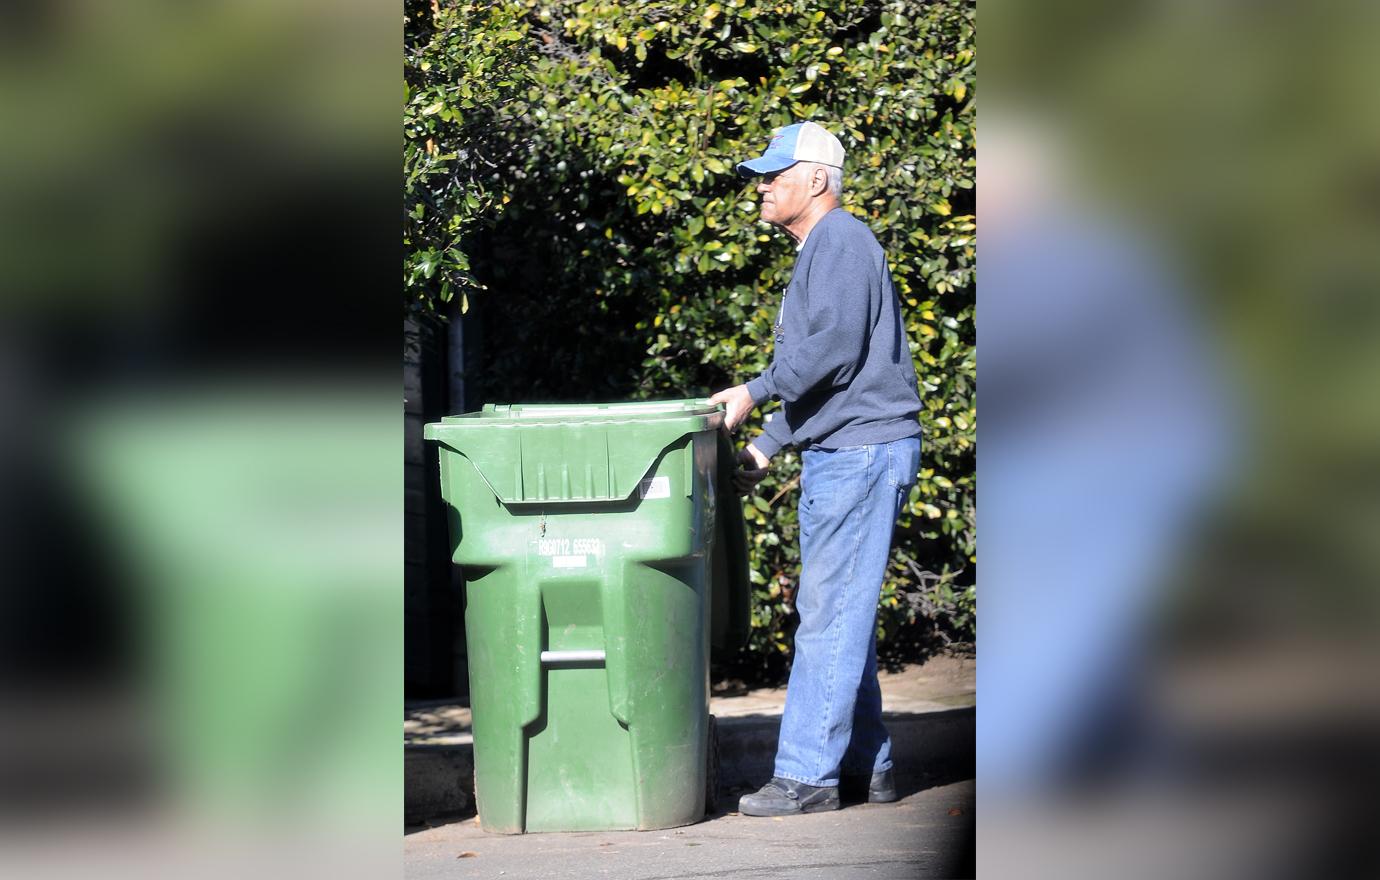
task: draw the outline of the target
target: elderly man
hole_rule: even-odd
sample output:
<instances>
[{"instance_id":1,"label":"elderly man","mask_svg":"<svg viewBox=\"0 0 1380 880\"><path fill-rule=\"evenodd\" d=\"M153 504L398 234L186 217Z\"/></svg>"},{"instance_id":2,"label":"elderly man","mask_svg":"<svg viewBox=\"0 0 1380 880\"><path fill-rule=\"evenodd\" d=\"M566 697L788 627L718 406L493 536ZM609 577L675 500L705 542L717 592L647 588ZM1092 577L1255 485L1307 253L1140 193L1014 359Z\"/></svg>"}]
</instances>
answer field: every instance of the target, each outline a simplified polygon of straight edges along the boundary
<instances>
[{"instance_id":1,"label":"elderly man","mask_svg":"<svg viewBox=\"0 0 1380 880\"><path fill-rule=\"evenodd\" d=\"M739 811L748 816L779 816L838 809L840 785L872 803L895 800L889 737L882 722L875 650L876 609L896 518L917 478L920 454L919 399L915 373L885 255L870 229L839 206L844 152L839 140L818 124L806 122L780 128L761 157L738 164L739 174L758 177L762 219L782 228L795 240L798 256L775 323L773 360L767 370L750 381L718 392L710 400L725 404L727 427L735 429L755 406L778 400L785 404L739 455L738 488L747 492L767 474L772 456L786 444L801 449L803 464L799 517L802 570L795 604L800 616L773 778L757 792L742 797Z\"/></svg>"}]
</instances>

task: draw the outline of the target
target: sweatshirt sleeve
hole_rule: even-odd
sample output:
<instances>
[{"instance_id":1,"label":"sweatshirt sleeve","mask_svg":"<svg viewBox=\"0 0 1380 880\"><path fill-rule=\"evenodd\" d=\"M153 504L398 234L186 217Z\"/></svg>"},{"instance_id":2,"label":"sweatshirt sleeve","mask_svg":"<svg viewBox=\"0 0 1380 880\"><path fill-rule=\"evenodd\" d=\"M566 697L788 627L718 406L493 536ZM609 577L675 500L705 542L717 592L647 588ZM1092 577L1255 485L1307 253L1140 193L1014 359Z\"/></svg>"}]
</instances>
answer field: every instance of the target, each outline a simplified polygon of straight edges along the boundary
<instances>
[{"instance_id":1,"label":"sweatshirt sleeve","mask_svg":"<svg viewBox=\"0 0 1380 880\"><path fill-rule=\"evenodd\" d=\"M764 431L755 438L752 442L762 454L768 458L772 457L784 446L792 442L792 433L783 412L778 412L766 424Z\"/></svg>"},{"instance_id":2,"label":"sweatshirt sleeve","mask_svg":"<svg viewBox=\"0 0 1380 880\"><path fill-rule=\"evenodd\" d=\"M766 371L748 383L747 388L756 404L769 400L797 401L817 387L830 388L845 385L856 375L862 363L871 311L869 280L873 273L870 266L871 256L866 249L841 247L835 238L820 241L809 266L803 306L806 310L806 336L776 357Z\"/></svg>"}]
</instances>

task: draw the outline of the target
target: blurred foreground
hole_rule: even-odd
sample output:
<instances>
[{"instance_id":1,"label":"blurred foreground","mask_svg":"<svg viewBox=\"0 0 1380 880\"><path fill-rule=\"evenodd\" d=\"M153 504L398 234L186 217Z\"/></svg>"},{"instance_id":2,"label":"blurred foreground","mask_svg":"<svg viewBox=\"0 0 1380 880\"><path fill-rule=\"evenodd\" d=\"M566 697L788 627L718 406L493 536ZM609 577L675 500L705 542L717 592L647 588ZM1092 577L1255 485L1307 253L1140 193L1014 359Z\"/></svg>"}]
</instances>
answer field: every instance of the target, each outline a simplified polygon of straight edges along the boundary
<instances>
[{"instance_id":1,"label":"blurred foreground","mask_svg":"<svg viewBox=\"0 0 1380 880\"><path fill-rule=\"evenodd\" d=\"M356 3L105 4L76 2L8 4L0 16L0 513L0 718L0 875L11 877L378 877L396 871L402 763L395 736L401 677L401 467L397 413L396 182L397 12Z\"/></svg>"},{"instance_id":2,"label":"blurred foreground","mask_svg":"<svg viewBox=\"0 0 1380 880\"><path fill-rule=\"evenodd\" d=\"M979 838L979 875L1038 877L1374 877L1380 868L1371 820L1380 738L1380 689L1375 686L1380 575L1380 458L1380 199L1380 106L1374 99L1380 12L1374 4L1018 4L996 2L983 7L983 105L979 135L981 460L979 486L983 576L978 764L983 816Z\"/></svg>"}]
</instances>

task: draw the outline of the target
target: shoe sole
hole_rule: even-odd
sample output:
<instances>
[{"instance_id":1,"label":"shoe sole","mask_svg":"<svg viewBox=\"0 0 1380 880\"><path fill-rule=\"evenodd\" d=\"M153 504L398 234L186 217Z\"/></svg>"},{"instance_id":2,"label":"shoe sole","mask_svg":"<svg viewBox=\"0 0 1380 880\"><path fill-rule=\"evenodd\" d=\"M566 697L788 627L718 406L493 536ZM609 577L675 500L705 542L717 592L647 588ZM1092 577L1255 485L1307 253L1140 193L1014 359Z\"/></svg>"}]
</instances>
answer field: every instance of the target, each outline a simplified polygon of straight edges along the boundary
<instances>
[{"instance_id":1,"label":"shoe sole","mask_svg":"<svg viewBox=\"0 0 1380 880\"><path fill-rule=\"evenodd\" d=\"M899 794L892 792L884 795L870 794L865 797L854 797L841 799L841 804L847 806L852 805L893 803L900 800Z\"/></svg>"},{"instance_id":2,"label":"shoe sole","mask_svg":"<svg viewBox=\"0 0 1380 880\"><path fill-rule=\"evenodd\" d=\"M740 802L739 808L740 814L748 816L761 817L778 817L838 810L840 806L839 800L830 800L807 805L795 810L775 811L766 810L756 811L745 809Z\"/></svg>"},{"instance_id":3,"label":"shoe sole","mask_svg":"<svg viewBox=\"0 0 1380 880\"><path fill-rule=\"evenodd\" d=\"M850 787L846 792L840 791L840 798L842 803L852 805L867 803L891 803L899 800L899 794L894 787L883 789L865 789Z\"/></svg>"}]
</instances>

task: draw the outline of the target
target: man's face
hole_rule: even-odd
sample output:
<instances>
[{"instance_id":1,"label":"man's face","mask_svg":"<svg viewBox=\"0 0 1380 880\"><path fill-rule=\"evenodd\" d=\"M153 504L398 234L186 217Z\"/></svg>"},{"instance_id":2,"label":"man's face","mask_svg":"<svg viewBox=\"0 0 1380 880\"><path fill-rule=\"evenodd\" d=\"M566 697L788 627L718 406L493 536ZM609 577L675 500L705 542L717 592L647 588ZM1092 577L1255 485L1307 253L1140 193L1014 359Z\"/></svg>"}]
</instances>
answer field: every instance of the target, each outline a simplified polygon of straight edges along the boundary
<instances>
[{"instance_id":1,"label":"man's face","mask_svg":"<svg viewBox=\"0 0 1380 880\"><path fill-rule=\"evenodd\" d=\"M806 213L811 200L810 189L812 166L802 163L798 163L778 172L766 174L759 178L757 190L761 196L761 220L785 227Z\"/></svg>"}]
</instances>

